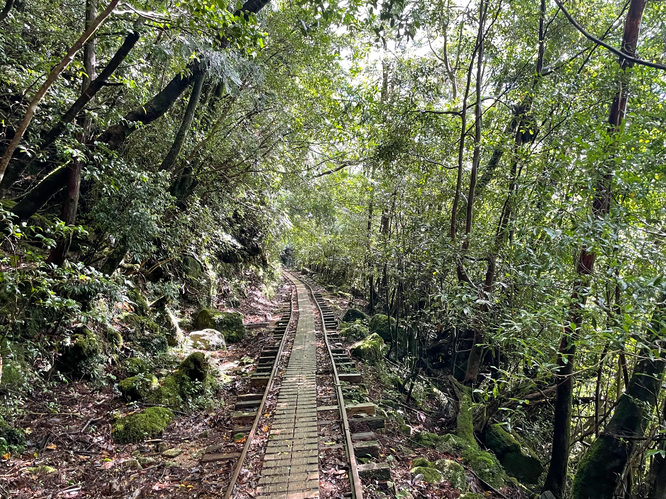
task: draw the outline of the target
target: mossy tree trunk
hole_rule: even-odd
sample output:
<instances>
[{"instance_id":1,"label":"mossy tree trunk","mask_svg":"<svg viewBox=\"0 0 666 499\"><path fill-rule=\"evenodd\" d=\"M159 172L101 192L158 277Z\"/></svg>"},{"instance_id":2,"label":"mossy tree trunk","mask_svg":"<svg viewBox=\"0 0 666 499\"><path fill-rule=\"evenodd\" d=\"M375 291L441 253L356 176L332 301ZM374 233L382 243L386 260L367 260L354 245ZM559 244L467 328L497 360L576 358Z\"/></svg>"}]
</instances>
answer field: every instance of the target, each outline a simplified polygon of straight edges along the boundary
<instances>
[{"instance_id":1,"label":"mossy tree trunk","mask_svg":"<svg viewBox=\"0 0 666 499\"><path fill-rule=\"evenodd\" d=\"M650 335L651 345L647 345L643 348L626 391L621 397L617 407L608 425L584 455L573 482L572 495L573 499L612 499L626 465L638 441L642 439L656 406L666 363L663 356L655 358L654 351L656 346L663 341L662 322L664 315L661 309L652 320Z\"/></svg>"}]
</instances>

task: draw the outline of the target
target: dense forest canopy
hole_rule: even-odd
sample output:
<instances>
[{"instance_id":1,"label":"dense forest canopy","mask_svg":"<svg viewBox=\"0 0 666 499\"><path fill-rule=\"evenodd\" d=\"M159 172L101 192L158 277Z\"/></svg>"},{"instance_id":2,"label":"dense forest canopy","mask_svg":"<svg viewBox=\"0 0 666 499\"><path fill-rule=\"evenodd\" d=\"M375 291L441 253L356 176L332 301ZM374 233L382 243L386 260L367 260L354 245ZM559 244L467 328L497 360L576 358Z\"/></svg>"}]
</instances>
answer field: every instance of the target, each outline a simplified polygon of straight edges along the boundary
<instances>
[{"instance_id":1,"label":"dense forest canopy","mask_svg":"<svg viewBox=\"0 0 666 499\"><path fill-rule=\"evenodd\" d=\"M274 283L283 264L305 269L367 307L367 313L389 315L388 357L409 366L410 373L440 379L449 375L471 388L477 408L473 424L478 435L493 421L523 434L547 467L539 487L557 498L666 497L666 397L663 392L666 211L666 57L664 53L666 2L644 0L540 1L513 0L348 2L184 0L2 0L0 19L0 218L3 230L0 257L0 335L3 357L16 358L19 350L40 377L53 366L66 340L83 328L98 332L120 316L115 303L134 300L136 292L179 310L222 297L230 307L247 282ZM3 416L10 419L20 408L23 387ZM37 359L50 359L40 374Z\"/></svg>"}]
</instances>

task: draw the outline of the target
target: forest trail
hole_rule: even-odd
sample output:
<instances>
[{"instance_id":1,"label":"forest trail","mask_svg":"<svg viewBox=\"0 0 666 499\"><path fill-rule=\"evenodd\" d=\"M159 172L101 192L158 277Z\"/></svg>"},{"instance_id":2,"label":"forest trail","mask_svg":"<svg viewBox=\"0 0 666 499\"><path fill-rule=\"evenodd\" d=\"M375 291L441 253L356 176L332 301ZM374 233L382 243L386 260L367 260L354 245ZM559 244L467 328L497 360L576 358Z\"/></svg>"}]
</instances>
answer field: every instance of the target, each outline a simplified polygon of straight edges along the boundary
<instances>
[{"instance_id":1,"label":"forest trail","mask_svg":"<svg viewBox=\"0 0 666 499\"><path fill-rule=\"evenodd\" d=\"M364 428L352 436L347 411L364 416L374 413L375 405L371 403L356 405L346 403L342 388L353 390L362 377L352 365L351 358L339 348L331 349L331 342L341 341L337 332L338 322L321 293L315 292L302 276L285 273L286 280L292 283L292 308L276 324L273 333L274 340L279 340L279 347L272 345L259 357L271 365L259 363L249 388L252 393L238 395L236 408L239 417L253 415L254 422L247 435L224 498L266 497L288 499L332 498L347 494L359 499L364 496L356 460L356 454L371 458L379 455L375 433ZM373 473L378 468L388 470L387 466L371 464ZM246 402L250 396L257 402Z\"/></svg>"},{"instance_id":2,"label":"forest trail","mask_svg":"<svg viewBox=\"0 0 666 499\"><path fill-rule=\"evenodd\" d=\"M292 350L277 401L277 405L267 447L258 491L262 497L281 498L297 498L306 499L319 497L317 408L316 397L316 354L315 321L312 304L305 286L297 281L299 316Z\"/></svg>"}]
</instances>

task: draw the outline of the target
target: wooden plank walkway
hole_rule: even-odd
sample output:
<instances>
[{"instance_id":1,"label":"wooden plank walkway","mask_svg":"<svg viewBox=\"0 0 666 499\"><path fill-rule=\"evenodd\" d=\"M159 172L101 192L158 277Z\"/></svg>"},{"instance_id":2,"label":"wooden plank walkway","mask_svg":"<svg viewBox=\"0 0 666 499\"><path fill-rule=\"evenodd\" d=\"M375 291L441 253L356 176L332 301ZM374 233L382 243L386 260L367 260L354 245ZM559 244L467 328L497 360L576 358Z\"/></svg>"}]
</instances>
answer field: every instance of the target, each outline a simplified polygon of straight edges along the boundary
<instances>
[{"instance_id":1,"label":"wooden plank walkway","mask_svg":"<svg viewBox=\"0 0 666 499\"><path fill-rule=\"evenodd\" d=\"M278 397L276 410L267 446L258 491L261 497L269 497L273 499L310 499L319 497L317 408L316 403L316 352L315 323L313 309L306 287L300 282L296 281L298 297L299 317L291 354Z\"/></svg>"}]
</instances>

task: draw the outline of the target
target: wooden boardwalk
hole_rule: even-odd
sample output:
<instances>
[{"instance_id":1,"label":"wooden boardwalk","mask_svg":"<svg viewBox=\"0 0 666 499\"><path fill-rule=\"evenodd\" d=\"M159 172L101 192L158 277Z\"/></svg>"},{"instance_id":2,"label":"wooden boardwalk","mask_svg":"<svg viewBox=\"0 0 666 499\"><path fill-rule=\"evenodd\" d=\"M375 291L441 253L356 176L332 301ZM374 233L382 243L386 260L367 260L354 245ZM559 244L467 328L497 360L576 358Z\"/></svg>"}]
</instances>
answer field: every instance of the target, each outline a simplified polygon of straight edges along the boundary
<instances>
[{"instance_id":1,"label":"wooden boardwalk","mask_svg":"<svg viewBox=\"0 0 666 499\"><path fill-rule=\"evenodd\" d=\"M298 299L299 317L291 354L278 397L276 410L265 455L258 491L261 497L268 497L278 499L306 499L319 498L317 405L316 396L316 354L315 321L312 305L306 288L300 281L296 281Z\"/></svg>"}]
</instances>

